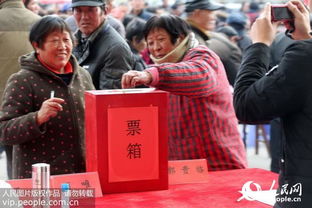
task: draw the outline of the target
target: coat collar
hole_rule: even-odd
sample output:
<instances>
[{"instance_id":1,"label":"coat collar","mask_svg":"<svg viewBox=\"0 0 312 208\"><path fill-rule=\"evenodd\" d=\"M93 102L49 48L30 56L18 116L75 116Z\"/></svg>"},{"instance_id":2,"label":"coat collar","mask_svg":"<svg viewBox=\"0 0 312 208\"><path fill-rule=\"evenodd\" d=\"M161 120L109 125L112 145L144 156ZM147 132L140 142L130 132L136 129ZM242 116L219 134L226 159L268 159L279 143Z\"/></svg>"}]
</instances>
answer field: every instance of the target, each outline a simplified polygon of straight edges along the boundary
<instances>
[{"instance_id":1,"label":"coat collar","mask_svg":"<svg viewBox=\"0 0 312 208\"><path fill-rule=\"evenodd\" d=\"M106 29L108 26L108 24L106 20L104 20L102 24L88 37L87 36L87 41L89 42L93 42L98 35L102 30L106 30ZM74 34L78 41L80 44L80 42L82 38L82 32L78 29L76 33Z\"/></svg>"},{"instance_id":2,"label":"coat collar","mask_svg":"<svg viewBox=\"0 0 312 208\"><path fill-rule=\"evenodd\" d=\"M90 44L92 44L99 35L101 33L104 35L109 26L106 20L104 20L104 22L88 37L87 37L85 41L82 41L82 34L80 30L78 30L75 34L75 36L78 42L77 46L73 49L73 51L77 56L79 65L80 64L86 60L89 55L90 51L89 52Z\"/></svg>"},{"instance_id":3,"label":"coat collar","mask_svg":"<svg viewBox=\"0 0 312 208\"><path fill-rule=\"evenodd\" d=\"M54 76L56 75L52 72L52 71L48 69L43 65L41 63L37 58L35 54L35 52L31 52L31 53L23 55L19 57L19 61L22 69L24 69L32 71L36 71L43 74L48 74ZM78 73L78 68L79 66L76 59L72 54L71 57L69 60L70 64L71 63L74 76Z\"/></svg>"}]
</instances>

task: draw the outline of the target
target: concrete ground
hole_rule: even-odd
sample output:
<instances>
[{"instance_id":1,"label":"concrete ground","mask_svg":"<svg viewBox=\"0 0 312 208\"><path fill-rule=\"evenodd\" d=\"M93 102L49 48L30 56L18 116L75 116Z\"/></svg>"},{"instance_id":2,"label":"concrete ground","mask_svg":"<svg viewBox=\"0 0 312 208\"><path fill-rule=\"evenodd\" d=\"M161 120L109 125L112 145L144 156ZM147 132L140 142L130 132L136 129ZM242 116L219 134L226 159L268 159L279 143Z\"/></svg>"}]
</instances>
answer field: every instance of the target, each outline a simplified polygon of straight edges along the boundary
<instances>
[{"instance_id":1,"label":"concrete ground","mask_svg":"<svg viewBox=\"0 0 312 208\"><path fill-rule=\"evenodd\" d=\"M255 153L255 149L256 148L252 147L247 148L247 153L248 167L251 168L259 168L267 170L270 170L270 165L271 159L265 146L263 143L260 143L259 153L257 156Z\"/></svg>"}]
</instances>

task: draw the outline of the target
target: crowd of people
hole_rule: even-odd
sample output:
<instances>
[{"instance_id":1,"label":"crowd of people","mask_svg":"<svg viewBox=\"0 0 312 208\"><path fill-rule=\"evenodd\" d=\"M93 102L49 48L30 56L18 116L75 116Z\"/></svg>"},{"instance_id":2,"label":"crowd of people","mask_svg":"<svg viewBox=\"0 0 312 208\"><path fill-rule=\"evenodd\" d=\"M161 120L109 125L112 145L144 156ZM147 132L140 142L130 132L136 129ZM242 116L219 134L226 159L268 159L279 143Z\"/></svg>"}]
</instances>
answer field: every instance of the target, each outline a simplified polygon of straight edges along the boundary
<instances>
[{"instance_id":1,"label":"crowd of people","mask_svg":"<svg viewBox=\"0 0 312 208\"><path fill-rule=\"evenodd\" d=\"M271 134L271 140L280 144L271 149L272 159L272 171L280 172L279 195L283 195L283 185L302 183L304 187L304 196L299 207L309 207L312 191L309 187L312 183L310 130L311 123L309 56L310 58L311 30L308 6L297 0L292 0L285 5L294 17L292 22L271 22L271 6L255 2L244 2L239 9L228 9L224 5L208 0L177 0L170 6L166 0L161 6L154 7L143 0L129 0L118 4L112 0L72 0L71 4L49 9L35 0L0 0L0 72L2 76L0 82L1 103L0 112L0 142L7 155L8 177L19 179L31 177L31 164L45 162L51 164L51 174L79 173L85 171L84 101L83 93L87 90L117 89L140 87L152 87L169 92L168 126L169 132L169 160L197 159L204 158L210 171L235 169L247 167L245 148L238 127L240 123L256 123L279 122L273 129L279 135ZM295 207L299 204L290 203L277 203L275 207Z\"/></svg>"}]
</instances>

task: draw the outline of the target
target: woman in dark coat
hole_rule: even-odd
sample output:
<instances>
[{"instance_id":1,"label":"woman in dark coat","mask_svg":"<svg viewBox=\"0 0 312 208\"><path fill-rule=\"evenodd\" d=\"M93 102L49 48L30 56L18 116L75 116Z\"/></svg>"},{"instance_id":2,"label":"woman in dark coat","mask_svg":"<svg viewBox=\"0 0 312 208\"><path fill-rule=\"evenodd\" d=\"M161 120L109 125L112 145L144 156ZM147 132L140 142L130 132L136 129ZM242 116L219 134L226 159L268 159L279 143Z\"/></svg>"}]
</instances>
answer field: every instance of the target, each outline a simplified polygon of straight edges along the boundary
<instances>
[{"instance_id":1,"label":"woman in dark coat","mask_svg":"<svg viewBox=\"0 0 312 208\"><path fill-rule=\"evenodd\" d=\"M13 145L13 178L31 178L31 165L35 163L49 163L51 166L51 174L61 174L83 172L85 171L85 164L84 153L85 149L84 134L84 91L94 89L90 75L83 68L79 67L76 60L72 55L73 40L69 29L65 23L61 18L53 16L46 16L37 22L31 29L29 39L35 51L20 57L20 71L12 75L8 80L4 94L0 114L0 143L7 145Z\"/></svg>"}]
</instances>

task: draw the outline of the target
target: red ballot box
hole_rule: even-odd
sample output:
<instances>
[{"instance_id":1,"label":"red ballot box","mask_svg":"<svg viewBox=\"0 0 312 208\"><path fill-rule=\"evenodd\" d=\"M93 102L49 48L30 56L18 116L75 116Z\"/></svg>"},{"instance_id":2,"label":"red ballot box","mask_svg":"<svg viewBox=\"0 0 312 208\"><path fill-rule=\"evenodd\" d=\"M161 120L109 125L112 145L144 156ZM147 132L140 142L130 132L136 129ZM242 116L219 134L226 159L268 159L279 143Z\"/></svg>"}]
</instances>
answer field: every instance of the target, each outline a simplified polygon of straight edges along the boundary
<instances>
[{"instance_id":1,"label":"red ballot box","mask_svg":"<svg viewBox=\"0 0 312 208\"><path fill-rule=\"evenodd\" d=\"M168 188L168 161L167 154L168 128L167 117L168 93L150 88L143 88L141 89L111 90L91 91L85 92L86 111L86 153L87 171L98 171L102 190L103 193L109 193L139 191L158 190Z\"/></svg>"}]
</instances>

